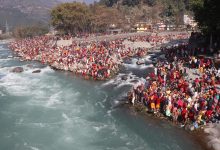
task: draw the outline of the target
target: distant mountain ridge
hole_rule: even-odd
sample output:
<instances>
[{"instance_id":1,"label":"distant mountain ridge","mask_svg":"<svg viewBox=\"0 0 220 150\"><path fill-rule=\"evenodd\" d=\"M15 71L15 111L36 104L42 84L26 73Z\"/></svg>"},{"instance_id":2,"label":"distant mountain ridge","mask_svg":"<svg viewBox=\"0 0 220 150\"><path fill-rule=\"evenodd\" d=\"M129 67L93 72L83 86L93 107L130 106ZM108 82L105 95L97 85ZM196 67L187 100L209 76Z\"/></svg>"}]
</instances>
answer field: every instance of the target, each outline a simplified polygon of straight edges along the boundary
<instances>
[{"instance_id":1,"label":"distant mountain ridge","mask_svg":"<svg viewBox=\"0 0 220 150\"><path fill-rule=\"evenodd\" d=\"M35 23L47 24L49 19L49 11L50 9L58 4L65 2L71 2L75 1L84 2L88 4L92 3L95 1L93 0L46 0L0 0L0 29L3 28L4 30L6 19L11 29L16 26L23 25L25 25Z\"/></svg>"}]
</instances>

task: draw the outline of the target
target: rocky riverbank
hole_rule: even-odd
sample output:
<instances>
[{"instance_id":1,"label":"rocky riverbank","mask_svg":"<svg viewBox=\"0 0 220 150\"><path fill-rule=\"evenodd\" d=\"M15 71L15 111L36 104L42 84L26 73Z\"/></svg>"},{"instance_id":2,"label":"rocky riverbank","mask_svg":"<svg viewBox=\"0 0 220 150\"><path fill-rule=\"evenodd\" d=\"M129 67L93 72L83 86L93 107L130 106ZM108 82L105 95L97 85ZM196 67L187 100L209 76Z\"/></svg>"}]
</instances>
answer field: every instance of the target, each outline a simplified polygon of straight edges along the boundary
<instances>
[{"instance_id":1,"label":"rocky riverbank","mask_svg":"<svg viewBox=\"0 0 220 150\"><path fill-rule=\"evenodd\" d=\"M209 59L210 58L199 58L195 56L189 57L192 53L189 51L184 51L184 49L188 49L184 46L162 49L165 53L166 57L168 61L160 61L156 63L154 70L146 79L146 81L140 85L136 87L128 94L129 102L133 104L130 108L132 108L132 112L137 112L143 115L152 116L156 118L168 120L171 124L185 129L188 131L193 131L192 134L209 149L219 149L219 125L217 124L219 121L219 99L214 97L219 95L219 75ZM211 125L206 126L206 122L212 122ZM214 101L207 99L213 97ZM197 83L202 84L201 88ZM213 96L209 94L215 92ZM207 139L206 133L209 133ZM210 87L205 86L204 83L209 86Z\"/></svg>"},{"instance_id":2,"label":"rocky riverbank","mask_svg":"<svg viewBox=\"0 0 220 150\"><path fill-rule=\"evenodd\" d=\"M9 47L16 52L23 60L35 60L40 61L44 64L47 64L56 69L61 70L74 72L75 74L83 76L86 79L104 80L110 78L116 74L120 68L125 58L137 56L140 57L147 54L150 47L155 47L163 43L171 42L171 40L184 39L190 36L186 33L171 33L167 32L169 33L154 35L155 34L149 35L149 33L143 33L140 35L132 34L114 35L116 36L110 35L101 40L98 36L96 41L96 37L92 37L89 41L81 39L82 40L73 40L73 38L69 40L62 40L53 42L53 37L47 36L40 37L36 37L32 39L26 39L18 41L12 42Z\"/></svg>"}]
</instances>

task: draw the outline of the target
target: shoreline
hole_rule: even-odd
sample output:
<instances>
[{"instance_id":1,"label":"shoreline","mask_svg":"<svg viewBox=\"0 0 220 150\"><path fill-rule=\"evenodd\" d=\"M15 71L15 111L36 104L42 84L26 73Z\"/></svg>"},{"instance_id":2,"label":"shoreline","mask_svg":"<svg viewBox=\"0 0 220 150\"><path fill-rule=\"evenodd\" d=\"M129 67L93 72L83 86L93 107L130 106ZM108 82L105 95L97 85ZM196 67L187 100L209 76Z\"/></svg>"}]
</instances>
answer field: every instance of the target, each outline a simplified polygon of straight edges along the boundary
<instances>
[{"instance_id":1,"label":"shoreline","mask_svg":"<svg viewBox=\"0 0 220 150\"><path fill-rule=\"evenodd\" d=\"M67 114L68 117L70 117L70 115L68 113L65 112L65 114ZM131 137L132 137L132 134L131 134ZM120 134L121 132L119 132ZM183 147L183 149L185 148ZM37 77L37 76L34 76ZM122 111L123 114L123 111ZM180 135L180 136L182 136ZM63 73L62 73L63 74ZM31 75L30 76L31 76ZM78 82L77 83L78 83ZM113 110L114 111L114 110ZM130 118L130 117L129 117ZM98 126L99 127L99 126ZM119 130L120 131L120 130ZM126 130L127 131L127 130ZM125 133L126 133L126 132ZM147 133L146 133L147 134ZM155 135L156 136L156 135ZM146 141L147 142L147 141ZM169 143L168 143L169 144ZM137 145L138 146L138 145ZM38 146L37 147L38 147ZM39 147L40 148L40 147Z\"/></svg>"},{"instance_id":2,"label":"shoreline","mask_svg":"<svg viewBox=\"0 0 220 150\"><path fill-rule=\"evenodd\" d=\"M199 142L198 143L198 144L202 144L202 145L204 146L201 146L206 148L203 150L214 150L210 148L209 148L205 138L206 136L206 132L205 134L204 129L200 130L198 130L188 133L190 132L187 132L189 135L195 137L195 141ZM94 79L94 80L103 81L107 80L112 78L118 74L121 67L121 65L115 73L114 71L114 74L108 78L100 80L101 79L95 79L91 77L90 78L89 80ZM66 70L62 68L60 69L50 65L51 64L46 64L51 67L55 70L64 71L72 72L75 75L75 72L69 71L71 70ZM157 120L161 119L149 114L150 113L142 112L142 113L137 111L140 115L144 116L144 115L148 117L151 116L153 119L153 117L159 119ZM77 74L76 75L77 76L84 78L83 77L83 76L79 73ZM172 124L173 126L178 127L177 125L173 124ZM39 62L40 62L40 58L39 60L35 60ZM152 50L150 53L154 53ZM130 57L131 58L135 57L134 56ZM163 119L166 120L167 122L167 119ZM155 45L154 49L156 47ZM123 60L122 63L123 65ZM129 109L131 109L130 107ZM149 115L146 115L147 114Z\"/></svg>"},{"instance_id":3,"label":"shoreline","mask_svg":"<svg viewBox=\"0 0 220 150\"><path fill-rule=\"evenodd\" d=\"M200 146L204 149L201 150L215 150L215 149L209 146L207 142L207 136L210 134L205 133L204 129L200 129L192 131L187 131L186 129L182 128L179 126L173 123L166 118L162 118L158 117L153 114L151 114L145 111L140 111L140 108L144 106L142 106L140 105L135 107L130 105L129 103L124 103L126 104L122 104L122 108L123 107L128 110L130 114L135 116L137 115L144 119L146 122L146 124L148 119L149 121L149 118L155 120L155 119L159 122L164 121L168 123L170 123L168 124L174 128L178 128L176 129L181 130L184 132L197 144L202 145Z\"/></svg>"},{"instance_id":4,"label":"shoreline","mask_svg":"<svg viewBox=\"0 0 220 150\"><path fill-rule=\"evenodd\" d=\"M72 41L72 44L68 46L59 46L53 47L52 43L54 43L51 37L36 37L36 39L26 39L19 41L12 42L8 47L15 52L15 54L19 56L21 61L28 61L35 60L47 65L57 70L71 71L75 74L80 75L87 80L91 79L98 80L108 80L114 77L118 73L126 58L132 58L137 56L146 55L149 49L153 47L157 47L161 45L172 41L184 39L189 36L184 32L176 33L169 32L167 33L160 33L159 35L155 35L147 33L141 33L142 36L136 36L140 33L135 34L131 36L125 34L122 36L127 36L126 38L119 35L111 37L107 43L105 39L101 41L91 42L85 41L82 40L80 44L74 43L77 41Z\"/></svg>"},{"instance_id":5,"label":"shoreline","mask_svg":"<svg viewBox=\"0 0 220 150\"><path fill-rule=\"evenodd\" d=\"M148 119L146 118L156 119L160 121L162 121L162 120L167 122L172 126L179 129L182 128L184 132L186 132L195 142L203 147L204 150L218 150L219 143L220 139L216 139L214 138L219 138L219 134L217 133L213 133L215 129L213 127L218 125L218 123L211 123L210 122L209 127L206 125L199 126L199 127L197 130L196 128L192 130L191 131L190 126L186 129L187 126L181 127L180 128L180 123L177 124L175 123L163 114L159 112L158 112L155 114L151 112L150 111L144 104L139 104L141 103L135 102L132 106L130 99L129 101L129 97L127 97L127 101L125 105L126 108L129 109L131 114L135 115L139 115L146 120ZM189 78L196 78L191 76L192 72L191 72L188 74ZM214 142L213 140L219 140L219 141L217 141L217 146L215 145L216 143L213 144L212 142ZM160 56L157 56L156 59L159 59ZM164 53L160 51L162 56ZM194 71L197 69L193 69ZM189 124L188 124L187 125L191 125ZM158 115L159 113L159 117Z\"/></svg>"}]
</instances>

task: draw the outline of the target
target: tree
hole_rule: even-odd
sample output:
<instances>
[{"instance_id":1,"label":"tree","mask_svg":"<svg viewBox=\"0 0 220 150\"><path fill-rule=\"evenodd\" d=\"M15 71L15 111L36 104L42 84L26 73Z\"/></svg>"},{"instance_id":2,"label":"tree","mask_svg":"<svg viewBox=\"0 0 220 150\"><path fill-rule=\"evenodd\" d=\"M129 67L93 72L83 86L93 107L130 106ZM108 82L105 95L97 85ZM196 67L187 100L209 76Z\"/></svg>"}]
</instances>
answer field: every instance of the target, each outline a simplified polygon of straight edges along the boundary
<instances>
[{"instance_id":1,"label":"tree","mask_svg":"<svg viewBox=\"0 0 220 150\"><path fill-rule=\"evenodd\" d=\"M92 23L91 23L94 30L95 31L97 31L102 32L107 30L111 24L116 24L114 25L120 26L122 23L124 19L119 10L115 8L111 8L99 5L95 5L91 7L92 15Z\"/></svg>"},{"instance_id":2,"label":"tree","mask_svg":"<svg viewBox=\"0 0 220 150\"><path fill-rule=\"evenodd\" d=\"M212 40L214 36L214 40L218 38L219 38L220 32L220 9L219 0L191 0L190 3L195 16L195 20L197 21L200 28L205 35L210 36L210 47L212 47Z\"/></svg>"},{"instance_id":3,"label":"tree","mask_svg":"<svg viewBox=\"0 0 220 150\"><path fill-rule=\"evenodd\" d=\"M59 5L52 9L51 14L51 22L54 27L58 30L63 31L66 33L70 33L74 34L77 32L86 32L90 30L91 22L91 14L89 8L86 4L78 3L79 2L74 2L72 3L64 3Z\"/></svg>"},{"instance_id":4,"label":"tree","mask_svg":"<svg viewBox=\"0 0 220 150\"><path fill-rule=\"evenodd\" d=\"M145 3L149 5L149 6L153 6L156 5L156 0L143 0L143 3Z\"/></svg>"},{"instance_id":5,"label":"tree","mask_svg":"<svg viewBox=\"0 0 220 150\"><path fill-rule=\"evenodd\" d=\"M111 7L119 1L120 0L100 0L100 4L105 5L108 7Z\"/></svg>"},{"instance_id":6,"label":"tree","mask_svg":"<svg viewBox=\"0 0 220 150\"><path fill-rule=\"evenodd\" d=\"M123 5L134 6L139 4L140 2L140 0L123 0L122 3Z\"/></svg>"},{"instance_id":7,"label":"tree","mask_svg":"<svg viewBox=\"0 0 220 150\"><path fill-rule=\"evenodd\" d=\"M210 33L220 33L220 9L219 0L191 0L191 5L193 12L194 12L196 21L199 23L199 27L205 32Z\"/></svg>"},{"instance_id":8,"label":"tree","mask_svg":"<svg viewBox=\"0 0 220 150\"><path fill-rule=\"evenodd\" d=\"M29 37L31 38L35 36L40 36L45 34L49 32L49 31L48 27L39 25L32 25L30 26L16 27L13 32L13 36L17 38L25 38Z\"/></svg>"}]
</instances>

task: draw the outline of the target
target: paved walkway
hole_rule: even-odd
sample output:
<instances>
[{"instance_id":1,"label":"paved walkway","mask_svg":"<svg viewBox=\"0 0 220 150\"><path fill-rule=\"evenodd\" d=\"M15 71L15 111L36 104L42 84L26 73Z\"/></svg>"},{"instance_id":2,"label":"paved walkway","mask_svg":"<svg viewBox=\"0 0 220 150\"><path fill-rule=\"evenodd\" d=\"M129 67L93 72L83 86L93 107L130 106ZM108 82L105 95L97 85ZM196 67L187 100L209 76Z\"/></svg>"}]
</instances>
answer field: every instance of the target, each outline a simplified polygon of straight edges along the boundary
<instances>
[{"instance_id":1,"label":"paved walkway","mask_svg":"<svg viewBox=\"0 0 220 150\"><path fill-rule=\"evenodd\" d=\"M129 33L115 34L99 36L92 36L85 38L73 38L69 40L61 40L57 41L57 45L60 46L67 46L71 45L71 44L73 40L77 42L82 42L87 41L85 42L98 41L102 41L104 40L109 41L118 39L131 37L134 36L142 36L151 35L155 35L158 33L149 32L138 32L140 33L134 32L136 33ZM169 31L163 31L165 32L161 32L157 34L162 36L165 35L171 34L175 35L181 33L188 33L186 32ZM142 44L141 42L140 44Z\"/></svg>"}]
</instances>

